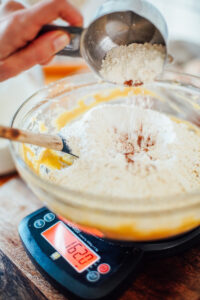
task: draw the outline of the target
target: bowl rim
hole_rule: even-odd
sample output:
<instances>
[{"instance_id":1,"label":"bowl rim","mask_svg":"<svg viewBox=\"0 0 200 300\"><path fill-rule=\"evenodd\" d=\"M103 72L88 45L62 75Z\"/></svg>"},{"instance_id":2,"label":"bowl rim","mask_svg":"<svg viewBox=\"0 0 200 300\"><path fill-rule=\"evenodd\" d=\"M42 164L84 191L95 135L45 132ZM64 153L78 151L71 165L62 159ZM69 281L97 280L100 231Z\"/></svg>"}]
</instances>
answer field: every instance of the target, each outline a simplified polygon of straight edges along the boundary
<instances>
[{"instance_id":1,"label":"bowl rim","mask_svg":"<svg viewBox=\"0 0 200 300\"><path fill-rule=\"evenodd\" d=\"M65 200L56 198L56 201L74 208L78 206L84 207L90 210L100 211L106 213L120 214L133 215L154 213L169 212L175 209L185 209L189 207L195 206L200 203L200 189L182 194L172 194L168 196L144 197L120 197L108 195L104 196L86 192L78 191L60 186L41 177L36 174L25 162L15 149L13 140L11 141L9 146L15 162L16 160L29 174L37 185L38 186L52 192L53 191L59 192L64 195L70 195L73 197L77 197L87 199L87 203L84 201L80 203L74 203L74 198L72 203L66 196ZM20 111L32 98L54 86L63 82L71 80L81 76L81 77L92 74L94 76L90 71L89 73L75 74L54 82L42 88L26 99L18 109L14 115L11 122L11 127L13 127L15 121ZM167 70L163 73L170 75L185 76L191 79L196 79L200 82L200 77L194 75ZM102 205L108 201L114 204L128 204L128 210L119 211L119 209L115 209L115 205L112 205L112 210L105 206ZM181 81L176 81L176 84L191 90L192 88L200 94L200 86L198 87L194 85L186 84ZM172 84L173 80L164 80L162 75L156 80L156 84ZM160 203L164 203L167 199L167 207L158 206L158 202L154 200L157 199ZM102 83L94 77L93 85ZM96 206L92 205L94 202L101 204ZM133 204L134 212L129 210ZM79 88L82 86L74 84ZM188 197L189 197L191 201L187 201ZM136 203L139 207L134 207ZM147 204L151 204L147 207L145 205ZM115 85L107 83L115 87ZM142 207L140 206L142 201ZM153 202L150 200L153 199Z\"/></svg>"}]
</instances>

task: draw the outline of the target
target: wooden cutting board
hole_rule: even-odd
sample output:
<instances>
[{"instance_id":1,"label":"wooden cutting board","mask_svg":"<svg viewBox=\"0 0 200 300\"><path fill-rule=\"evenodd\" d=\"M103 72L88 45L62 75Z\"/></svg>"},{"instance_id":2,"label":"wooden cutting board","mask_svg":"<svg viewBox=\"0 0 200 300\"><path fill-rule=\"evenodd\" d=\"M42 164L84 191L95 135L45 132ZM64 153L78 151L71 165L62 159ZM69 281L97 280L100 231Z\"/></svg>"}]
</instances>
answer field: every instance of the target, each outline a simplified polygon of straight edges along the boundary
<instances>
[{"instance_id":1,"label":"wooden cutting board","mask_svg":"<svg viewBox=\"0 0 200 300\"><path fill-rule=\"evenodd\" d=\"M22 181L20 178L13 178L4 185L0 187L0 300L42 300L46 299L53 300L60 300L69 299L53 287L40 273L33 264L27 255L22 245L18 235L18 226L20 222L24 217L42 206L41 202L37 199ZM123 300L159 300L163 299L172 300L195 300L200 299L200 246L196 246L183 254L162 260L151 261L145 264L141 272L137 276L136 280L132 279L127 289L118 299Z\"/></svg>"},{"instance_id":2,"label":"wooden cutting board","mask_svg":"<svg viewBox=\"0 0 200 300\"><path fill-rule=\"evenodd\" d=\"M42 206L42 204L32 193L22 181L21 179L17 178L11 180L0 188L0 268L0 299L8 300L12 299L15 300L19 299L22 300L35 299L33 300L42 299L51 299L62 300L66 298L52 287L37 270L28 257L23 247L18 234L18 226L20 222L24 217Z\"/></svg>"}]
</instances>

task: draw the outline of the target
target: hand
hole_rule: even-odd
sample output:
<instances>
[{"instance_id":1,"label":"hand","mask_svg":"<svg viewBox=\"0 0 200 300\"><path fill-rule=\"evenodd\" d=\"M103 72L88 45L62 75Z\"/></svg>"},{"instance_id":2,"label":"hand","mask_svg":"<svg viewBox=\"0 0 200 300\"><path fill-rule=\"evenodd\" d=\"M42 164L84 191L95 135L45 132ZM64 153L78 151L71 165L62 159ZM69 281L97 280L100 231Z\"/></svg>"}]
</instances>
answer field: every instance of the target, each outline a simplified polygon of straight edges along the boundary
<instances>
[{"instance_id":1,"label":"hand","mask_svg":"<svg viewBox=\"0 0 200 300\"><path fill-rule=\"evenodd\" d=\"M51 60L54 55L65 47L69 42L69 35L61 31L55 31L46 33L41 36L36 38L43 25L48 24L59 17L74 26L82 26L83 20L81 14L70 4L65 0L45 0L29 8L25 8L22 4L14 1L10 1L5 4L0 6L0 81L3 81L16 75L28 69L37 64L44 64Z\"/></svg>"}]
</instances>

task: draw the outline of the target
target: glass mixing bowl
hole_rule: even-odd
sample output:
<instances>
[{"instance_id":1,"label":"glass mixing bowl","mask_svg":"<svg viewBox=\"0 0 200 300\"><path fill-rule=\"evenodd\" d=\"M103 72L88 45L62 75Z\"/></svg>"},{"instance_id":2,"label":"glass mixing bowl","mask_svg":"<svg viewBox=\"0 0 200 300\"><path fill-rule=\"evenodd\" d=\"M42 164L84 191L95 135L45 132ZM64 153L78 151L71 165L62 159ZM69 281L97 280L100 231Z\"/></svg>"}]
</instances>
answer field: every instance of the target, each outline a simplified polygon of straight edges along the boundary
<instances>
[{"instance_id":1,"label":"glass mixing bowl","mask_svg":"<svg viewBox=\"0 0 200 300\"><path fill-rule=\"evenodd\" d=\"M197 227L200 223L200 188L190 193L175 195L167 194L163 197L139 198L135 194L132 198L120 197L110 197L91 194L59 186L40 177L34 167L33 151L37 152L39 147L34 147L30 150L25 151L21 144L11 142L11 149L17 168L21 176L36 195L54 212L75 223L100 230L106 238L110 238L118 240L139 241L146 241L167 238L183 233ZM197 131L200 123L200 82L199 78L172 72L165 72L157 81L145 87L146 92L140 87L133 88L118 86L99 81L90 73L73 76L54 83L38 92L31 97L22 105L13 118L12 126L36 132L56 133L68 122L78 117L93 106L103 102L126 102L124 91L130 90L134 91L134 104L152 109L169 115L191 125L191 130Z\"/></svg>"}]
</instances>

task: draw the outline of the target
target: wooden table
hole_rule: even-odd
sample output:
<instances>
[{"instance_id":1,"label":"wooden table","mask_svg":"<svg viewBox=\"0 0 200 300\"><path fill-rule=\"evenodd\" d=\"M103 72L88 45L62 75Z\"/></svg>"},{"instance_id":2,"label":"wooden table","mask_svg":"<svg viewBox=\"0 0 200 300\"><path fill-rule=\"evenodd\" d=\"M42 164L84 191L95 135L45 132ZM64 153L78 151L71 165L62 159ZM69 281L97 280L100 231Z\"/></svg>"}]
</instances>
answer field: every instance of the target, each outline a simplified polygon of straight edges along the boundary
<instances>
[{"instance_id":1,"label":"wooden table","mask_svg":"<svg viewBox=\"0 0 200 300\"><path fill-rule=\"evenodd\" d=\"M70 299L53 288L49 282L42 276L32 263L24 250L18 235L17 227L21 219L43 205L38 200L18 177L0 178L0 268L0 299L5 300L41 300L45 299L54 300ZM121 300L147 300L156 299L161 300L165 299L172 300L195 300L200 299L200 245L199 245L180 255L169 258L146 263L136 279L131 281L126 291L117 298ZM4 182L10 179L10 181Z\"/></svg>"}]
</instances>

